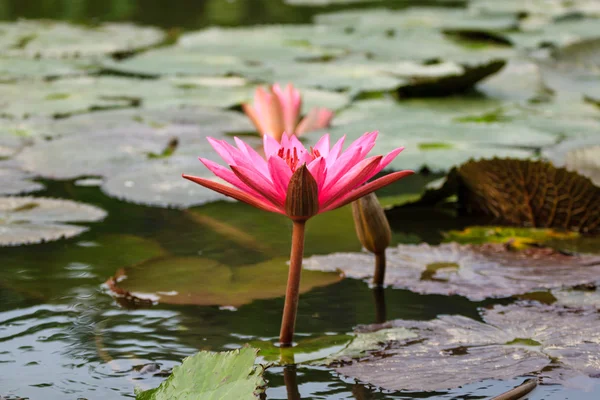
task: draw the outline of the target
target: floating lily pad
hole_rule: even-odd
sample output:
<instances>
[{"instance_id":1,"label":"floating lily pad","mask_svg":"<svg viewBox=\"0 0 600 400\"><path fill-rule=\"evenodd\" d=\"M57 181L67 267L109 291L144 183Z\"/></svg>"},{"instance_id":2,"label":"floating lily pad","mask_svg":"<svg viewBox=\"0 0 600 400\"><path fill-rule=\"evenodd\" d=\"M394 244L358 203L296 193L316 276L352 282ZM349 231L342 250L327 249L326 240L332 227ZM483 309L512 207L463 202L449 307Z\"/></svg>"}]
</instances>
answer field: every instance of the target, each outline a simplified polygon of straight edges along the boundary
<instances>
[{"instance_id":1,"label":"floating lily pad","mask_svg":"<svg viewBox=\"0 0 600 400\"><path fill-rule=\"evenodd\" d=\"M450 231L445 233L446 241L464 244L505 243L516 249L521 249L526 248L531 245L553 241L578 238L578 234L574 232L560 232L549 229L519 228L492 226L473 226L460 231Z\"/></svg>"},{"instance_id":2,"label":"floating lily pad","mask_svg":"<svg viewBox=\"0 0 600 400\"><path fill-rule=\"evenodd\" d=\"M341 348L345 348L351 340L353 336L341 334L339 335L329 335L299 339L291 348L283 348L270 341L253 341L248 344L254 347L260 349L259 354L265 361L286 363L286 361L294 361L291 363L302 363L311 360L320 359L332 353L337 353Z\"/></svg>"},{"instance_id":3,"label":"floating lily pad","mask_svg":"<svg viewBox=\"0 0 600 400\"><path fill-rule=\"evenodd\" d=\"M600 290L596 287L592 285L590 288L580 288L568 290L556 290L552 291L552 294L556 299L557 304L563 305L568 307L577 308L585 308L600 309Z\"/></svg>"},{"instance_id":4,"label":"floating lily pad","mask_svg":"<svg viewBox=\"0 0 600 400\"><path fill-rule=\"evenodd\" d=\"M511 61L498 73L493 75L486 79L477 86L477 90L491 97L498 99L520 101L526 101L535 100L546 95L541 76L537 65L530 62Z\"/></svg>"},{"instance_id":5,"label":"floating lily pad","mask_svg":"<svg viewBox=\"0 0 600 400\"><path fill-rule=\"evenodd\" d=\"M482 311L484 323L461 316L443 316L431 321L414 321L396 320L382 325L362 328L362 330L393 329L410 329L420 338L413 344L397 347L384 342L374 346L372 354L361 360L337 368L338 372L350 377L391 390L422 390L426 391L450 389L486 379L506 379L533 373L549 376L541 370L549 364L556 370L549 373L554 378L558 371L571 371L578 374L593 376L599 372L598 359L600 352L600 317L595 313L579 313L552 306L514 304L507 306L496 306L492 309ZM581 356L584 352L588 356L576 358L575 353Z\"/></svg>"},{"instance_id":6,"label":"floating lily pad","mask_svg":"<svg viewBox=\"0 0 600 400\"><path fill-rule=\"evenodd\" d=\"M600 186L600 140L591 137L588 139L579 139L567 140L553 147L544 150L543 155L551 161L556 167L564 167L571 171L575 171L584 176L589 177L596 186Z\"/></svg>"},{"instance_id":7,"label":"floating lily pad","mask_svg":"<svg viewBox=\"0 0 600 400\"><path fill-rule=\"evenodd\" d=\"M160 160L151 160L143 162L124 170L110 175L102 185L102 190L110 196L134 203L162 207L189 207L220 200L232 201L230 198L195 184L180 177L184 173L189 173L209 179L218 180L221 184L225 182L217 178L200 163L196 157L181 156Z\"/></svg>"},{"instance_id":8,"label":"floating lily pad","mask_svg":"<svg viewBox=\"0 0 600 400\"><path fill-rule=\"evenodd\" d=\"M66 224L63 222L93 222L101 220L106 216L106 212L96 207L89 205L68 200L30 197L0 197L0 246L14 246L24 244L30 244L56 240L75 236L87 230L88 227Z\"/></svg>"},{"instance_id":9,"label":"floating lily pad","mask_svg":"<svg viewBox=\"0 0 600 400\"><path fill-rule=\"evenodd\" d=\"M400 245L387 251L386 283L394 287L406 289L425 294L462 295L474 301L479 301L489 297L505 297L545 288L555 288L595 282L600 271L600 258L586 255L568 255L546 248L533 248L520 251L512 251L502 244L464 245L450 243L432 246L426 244L416 245ZM305 260L304 269L324 271L342 271L348 278L365 279L372 276L374 269L374 260L372 255L364 253L336 253L325 256L314 256Z\"/></svg>"},{"instance_id":10,"label":"floating lily pad","mask_svg":"<svg viewBox=\"0 0 600 400\"><path fill-rule=\"evenodd\" d=\"M502 15L511 14L516 15L525 13L526 14L539 15L554 18L575 13L586 13L592 15L600 15L600 7L596 1L592 0L572 0L568 1L558 0L532 0L527 2L523 2L519 0L506 0L499 2L492 0L473 0L469 2L469 9L474 12L489 15Z\"/></svg>"},{"instance_id":11,"label":"floating lily pad","mask_svg":"<svg viewBox=\"0 0 600 400\"><path fill-rule=\"evenodd\" d=\"M322 48L310 45L304 38L314 36L319 32L319 28L311 25L265 25L260 26L233 28L219 28L215 27L196 32L192 32L182 35L179 40L179 46L190 51L196 51L210 58L218 56L224 56L229 57L233 55L244 62L250 62L259 64L276 61L292 61L302 59L311 59L342 54L342 51L332 48Z\"/></svg>"},{"instance_id":12,"label":"floating lily pad","mask_svg":"<svg viewBox=\"0 0 600 400\"><path fill-rule=\"evenodd\" d=\"M0 82L4 82L27 78L51 78L78 75L88 72L93 71L93 67L90 62L74 60L28 58L0 57Z\"/></svg>"},{"instance_id":13,"label":"floating lily pad","mask_svg":"<svg viewBox=\"0 0 600 400\"><path fill-rule=\"evenodd\" d=\"M189 400L196 399L215 400L229 398L234 398L242 400L258 399L266 386L266 382L262 376L264 368L255 365L257 350L250 347L246 347L241 349L232 351L219 353L202 351L193 356L184 359L181 365L173 368L172 375L157 388L145 391L136 391L136 400Z\"/></svg>"},{"instance_id":14,"label":"floating lily pad","mask_svg":"<svg viewBox=\"0 0 600 400\"><path fill-rule=\"evenodd\" d=\"M15 22L0 22L0 31L2 35L0 41L0 48L3 54L33 57L77 57L106 55L133 51L158 44L164 40L165 35L160 29L149 27L139 27L132 24L120 23L108 23L96 26L79 26L61 22L51 21L20 20Z\"/></svg>"},{"instance_id":15,"label":"floating lily pad","mask_svg":"<svg viewBox=\"0 0 600 400\"><path fill-rule=\"evenodd\" d=\"M504 34L506 38L515 44L516 47L523 48L530 51L541 47L554 46L564 46L572 44L582 40L591 39L600 36L600 29L597 18L579 18L575 17L549 23L542 22L541 24L535 22L529 26L522 26L521 30ZM526 20L520 24L526 25Z\"/></svg>"},{"instance_id":16,"label":"floating lily pad","mask_svg":"<svg viewBox=\"0 0 600 400\"><path fill-rule=\"evenodd\" d=\"M446 170L475 156L484 157L496 154L513 154L518 158L529 158L533 154L521 147L551 145L557 140L555 135L528 127L523 124L513 125L511 121L495 120L483 124L467 117L493 112L498 109L497 102L476 100L470 101L459 101L453 98L431 101L418 100L407 101L397 104L388 101L372 100L357 102L337 116L330 131L335 139L347 134L349 139L357 138L362 133L376 129L380 132L373 153L386 153L389 148L405 146L402 156L395 159L390 168L399 169L407 168L418 169L425 165L431 170Z\"/></svg>"},{"instance_id":17,"label":"floating lily pad","mask_svg":"<svg viewBox=\"0 0 600 400\"><path fill-rule=\"evenodd\" d=\"M35 115L50 116L67 116L102 109L123 108L139 105L150 108L165 108L187 106L231 107L242 103L251 97L251 89L243 79L238 78L176 77L158 80L145 80L106 76L93 77L87 76L68 79L60 79L47 82L30 81L0 84L0 114L16 117Z\"/></svg>"},{"instance_id":18,"label":"floating lily pad","mask_svg":"<svg viewBox=\"0 0 600 400\"><path fill-rule=\"evenodd\" d=\"M123 73L152 76L156 77L166 75L221 76L247 74L251 76L259 76L267 73L267 69L263 66L246 62L236 56L234 52L228 55L224 54L210 55L199 49L190 49L177 46L172 47L156 49L128 58L123 61L107 61L102 65L109 69Z\"/></svg>"},{"instance_id":19,"label":"floating lily pad","mask_svg":"<svg viewBox=\"0 0 600 400\"><path fill-rule=\"evenodd\" d=\"M16 158L23 169L51 179L70 179L82 176L110 176L141 161L147 160L150 153L160 154L169 140L152 134L153 132L134 130L126 135L120 132L75 135L46 142L38 142L34 145L23 150Z\"/></svg>"},{"instance_id":20,"label":"floating lily pad","mask_svg":"<svg viewBox=\"0 0 600 400\"><path fill-rule=\"evenodd\" d=\"M29 180L33 176L15 168L7 167L0 165L0 177L2 181L2 185L0 185L0 195L13 195L33 192L42 190L46 187L40 183Z\"/></svg>"},{"instance_id":21,"label":"floating lily pad","mask_svg":"<svg viewBox=\"0 0 600 400\"><path fill-rule=\"evenodd\" d=\"M281 258L258 264L239 267L229 267L212 260L195 257L173 257L171 258L161 258L125 268L123 277L116 276L117 290L129 292L131 296L142 299L146 298L168 304L220 305L240 306L256 300L280 297L285 295L288 270L286 259ZM339 281L341 277L337 274L318 272L303 273L300 291L304 293L316 287L329 285Z\"/></svg>"}]
</instances>

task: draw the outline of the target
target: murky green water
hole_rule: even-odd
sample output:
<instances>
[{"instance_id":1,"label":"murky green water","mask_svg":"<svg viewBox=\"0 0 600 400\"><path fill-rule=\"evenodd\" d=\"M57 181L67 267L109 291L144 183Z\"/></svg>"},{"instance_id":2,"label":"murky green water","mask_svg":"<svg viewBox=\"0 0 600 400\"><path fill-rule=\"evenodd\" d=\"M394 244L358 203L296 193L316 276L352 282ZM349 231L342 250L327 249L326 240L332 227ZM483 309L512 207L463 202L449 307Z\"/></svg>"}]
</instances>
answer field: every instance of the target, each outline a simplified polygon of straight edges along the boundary
<instances>
[{"instance_id":1,"label":"murky green water","mask_svg":"<svg viewBox=\"0 0 600 400\"><path fill-rule=\"evenodd\" d=\"M159 384L167 372L183 358L201 349L220 350L235 348L254 340L276 341L284 298L262 299L235 308L214 306L162 304L150 307L125 307L108 295L103 283L120 269L156 257L197 257L204 260L214 260L235 270L288 255L290 227L285 218L256 212L246 205L220 202L186 211L160 209L134 205L109 198L93 187L79 187L70 182L45 182L49 189L39 195L74 199L99 206L108 212L108 218L74 239L0 250L0 395L13 395L45 400L80 399L109 399L133 396L133 387L152 388ZM66 0L0 0L0 20L14 20L21 17L57 19L88 23L103 21L130 21L170 28L194 29L214 24L231 26L273 22L290 23L310 22L312 15L324 9L313 7L297 8L272 0L163 1L157 0L70 1ZM483 399L501 392L523 381L519 379L504 382L488 381L470 385L451 393L392 393L362 385L320 367L271 367L265 375L270 384L266 394L267 399L387 399L438 398ZM298 339L348 333L357 325L375 322L383 317L382 302L363 282L347 279L333 284L317 287L301 296L297 325ZM459 314L478 319L477 308L495 302L475 303L460 297L418 295L409 291L388 289L384 291L385 319L431 319L440 314ZM441 230L465 227L467 223L445 215L411 210L404 215L396 213L392 221L395 243L441 242ZM331 214L325 222L315 221L316 229L309 226L306 250L307 255L360 249L354 234L350 214L347 208ZM586 392L551 385L539 388L529 399L597 399L600 391L597 386ZM418 192L430 178L415 177L402 183L407 193ZM405 7L407 2L393 2L392 7Z\"/></svg>"}]
</instances>

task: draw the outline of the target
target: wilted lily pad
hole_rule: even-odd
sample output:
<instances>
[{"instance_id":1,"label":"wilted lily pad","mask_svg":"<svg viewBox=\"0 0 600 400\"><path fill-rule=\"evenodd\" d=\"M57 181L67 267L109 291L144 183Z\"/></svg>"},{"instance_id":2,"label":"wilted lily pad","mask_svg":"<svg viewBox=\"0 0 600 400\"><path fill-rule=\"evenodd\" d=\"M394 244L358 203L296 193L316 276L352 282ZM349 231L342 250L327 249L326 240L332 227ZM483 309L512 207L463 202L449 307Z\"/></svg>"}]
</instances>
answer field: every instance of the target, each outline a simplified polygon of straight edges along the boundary
<instances>
[{"instance_id":1,"label":"wilted lily pad","mask_svg":"<svg viewBox=\"0 0 600 400\"><path fill-rule=\"evenodd\" d=\"M546 248L534 248L518 251L510 250L502 244L464 245L450 243L433 246L427 244L413 245L400 245L387 251L386 283L392 286L426 294L462 295L474 301L478 301L491 297L505 297L525 293L539 289L557 288L595 282L600 272L600 257L584 255L568 255ZM336 253L325 256L314 256L305 260L304 269L324 271L342 271L346 277L362 279L372 276L374 269L374 259L371 254L361 253Z\"/></svg>"},{"instance_id":2,"label":"wilted lily pad","mask_svg":"<svg viewBox=\"0 0 600 400\"><path fill-rule=\"evenodd\" d=\"M96 207L89 205L68 200L30 197L0 197L0 246L13 246L51 241L75 236L87 230L87 227L67 224L64 222L93 222L101 220L106 216L106 212Z\"/></svg>"},{"instance_id":3,"label":"wilted lily pad","mask_svg":"<svg viewBox=\"0 0 600 400\"><path fill-rule=\"evenodd\" d=\"M590 285L590 287L580 287L567 290L556 290L552 291L552 295L556 298L556 303L562 305L573 308L585 308L600 309L600 290L594 285Z\"/></svg>"},{"instance_id":4,"label":"wilted lily pad","mask_svg":"<svg viewBox=\"0 0 600 400\"><path fill-rule=\"evenodd\" d=\"M106 55L133 51L158 44L164 40L165 35L160 29L149 27L139 27L131 24L119 23L112 23L95 26L79 26L61 22L51 21L20 20L15 22L0 22L0 30L3 34L0 40L0 49L3 54L33 57L78 57Z\"/></svg>"},{"instance_id":5,"label":"wilted lily pad","mask_svg":"<svg viewBox=\"0 0 600 400\"><path fill-rule=\"evenodd\" d=\"M595 376L600 370L598 355L600 351L600 316L595 313L582 313L551 306L514 304L507 306L496 306L492 309L482 311L484 323L461 316L443 316L431 321L412 321L398 320L377 326L363 327L358 332L382 329L409 329L421 339L404 346L391 346L385 342L373 347L373 353L362 359L336 369L339 373L391 390L444 390L487 379L507 379L527 374L538 373L543 377L555 378L561 372L568 371L572 373ZM548 365L552 365L554 371L540 372ZM575 357L584 353L586 357Z\"/></svg>"},{"instance_id":6,"label":"wilted lily pad","mask_svg":"<svg viewBox=\"0 0 600 400\"><path fill-rule=\"evenodd\" d=\"M118 295L124 291L137 298L145 298L169 304L222 305L239 306L250 303L254 300L280 297L285 294L288 270L286 259L274 259L263 263L239 267L229 267L212 260L195 257L172 257L170 258L161 258L125 268L122 272L118 273L113 284ZM309 272L303 275L300 290L302 294L315 287L324 286L337 282L342 278L337 274L318 272Z\"/></svg>"},{"instance_id":7,"label":"wilted lily pad","mask_svg":"<svg viewBox=\"0 0 600 400\"><path fill-rule=\"evenodd\" d=\"M259 399L259 394L263 392L266 383L262 376L264 368L255 365L257 350L250 347L246 347L238 350L218 353L206 351L202 351L193 356L184 359L181 365L174 368L171 376L157 388L145 391L136 391L136 400L191 400L195 399L212 400L231 398L242 400Z\"/></svg>"}]
</instances>

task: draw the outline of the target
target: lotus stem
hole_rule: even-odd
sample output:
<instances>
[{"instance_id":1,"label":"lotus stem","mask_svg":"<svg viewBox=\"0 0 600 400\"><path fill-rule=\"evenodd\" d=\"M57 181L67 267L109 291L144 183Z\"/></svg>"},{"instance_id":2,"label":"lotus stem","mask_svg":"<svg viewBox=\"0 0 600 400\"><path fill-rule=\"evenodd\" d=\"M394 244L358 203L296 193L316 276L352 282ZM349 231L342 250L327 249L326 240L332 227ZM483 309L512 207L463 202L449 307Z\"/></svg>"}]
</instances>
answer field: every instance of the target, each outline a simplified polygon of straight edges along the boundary
<instances>
[{"instance_id":1,"label":"lotus stem","mask_svg":"<svg viewBox=\"0 0 600 400\"><path fill-rule=\"evenodd\" d=\"M375 305L375 313L376 311L375 323L379 324L387 321L387 314L385 298L385 290L382 286L377 286L372 289Z\"/></svg>"},{"instance_id":2,"label":"lotus stem","mask_svg":"<svg viewBox=\"0 0 600 400\"><path fill-rule=\"evenodd\" d=\"M385 277L386 263L385 250L382 251L375 254L375 267L373 281L373 285L377 287L378 286L383 286L384 284Z\"/></svg>"},{"instance_id":3,"label":"lotus stem","mask_svg":"<svg viewBox=\"0 0 600 400\"><path fill-rule=\"evenodd\" d=\"M292 240L289 270L285 300L280 335L280 344L283 348L292 346L298 303L304 246L305 220L298 220L293 222Z\"/></svg>"}]
</instances>

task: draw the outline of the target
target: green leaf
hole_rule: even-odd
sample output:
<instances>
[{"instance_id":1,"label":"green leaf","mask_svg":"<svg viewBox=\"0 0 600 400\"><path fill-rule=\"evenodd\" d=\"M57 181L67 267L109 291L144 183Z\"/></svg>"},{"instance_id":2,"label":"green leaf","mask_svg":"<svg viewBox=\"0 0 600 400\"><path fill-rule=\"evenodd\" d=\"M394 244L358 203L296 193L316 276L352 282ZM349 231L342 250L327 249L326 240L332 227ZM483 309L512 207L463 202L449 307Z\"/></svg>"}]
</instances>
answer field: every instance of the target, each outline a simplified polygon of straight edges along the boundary
<instances>
[{"instance_id":1,"label":"green leaf","mask_svg":"<svg viewBox=\"0 0 600 400\"><path fill-rule=\"evenodd\" d=\"M181 304L239 306L250 303L255 300L281 297L286 293L288 269L287 259L279 258L258 264L234 267L220 264L213 260L197 257L164 257L133 265L118 272L116 278L109 280L108 286L116 295L154 301L167 304ZM316 287L329 285L342 280L338 273L311 272L303 274L299 293L305 293Z\"/></svg>"},{"instance_id":2,"label":"green leaf","mask_svg":"<svg viewBox=\"0 0 600 400\"><path fill-rule=\"evenodd\" d=\"M519 249L525 248L533 244L545 243L551 240L561 240L578 238L579 234L572 232L565 232L555 231L551 229L520 228L493 226L472 226L461 231L450 231L445 233L446 241L451 242L478 244L489 243L510 243L511 247Z\"/></svg>"},{"instance_id":3,"label":"green leaf","mask_svg":"<svg viewBox=\"0 0 600 400\"><path fill-rule=\"evenodd\" d=\"M136 393L136 400L226 400L231 399L246 400L257 399L266 383L262 376L264 368L254 365L257 350L250 347L246 347L241 349L228 352L214 353L216 352L201 351L195 355L184 359L181 365L174 367L173 372L158 388Z\"/></svg>"},{"instance_id":4,"label":"green leaf","mask_svg":"<svg viewBox=\"0 0 600 400\"><path fill-rule=\"evenodd\" d=\"M333 352L337 352L348 344L353 336L342 334L336 335L329 335L300 339L293 347L287 348L283 348L276 345L270 341L253 341L249 343L252 346L260 349L259 355L267 361L285 363L289 361L293 363L300 363L312 360L324 358Z\"/></svg>"}]
</instances>

